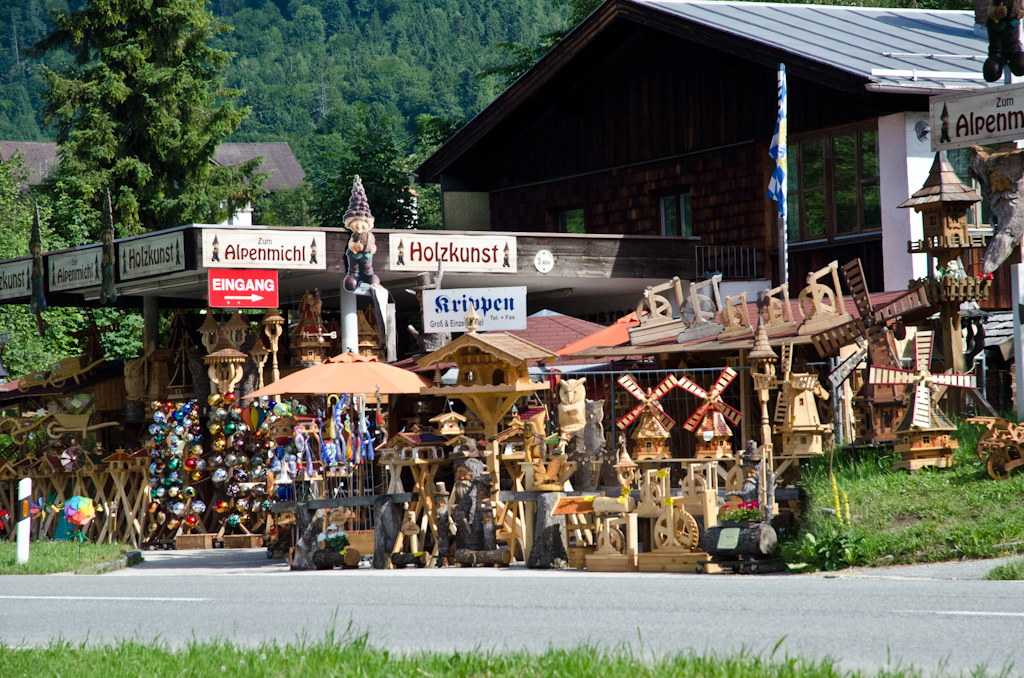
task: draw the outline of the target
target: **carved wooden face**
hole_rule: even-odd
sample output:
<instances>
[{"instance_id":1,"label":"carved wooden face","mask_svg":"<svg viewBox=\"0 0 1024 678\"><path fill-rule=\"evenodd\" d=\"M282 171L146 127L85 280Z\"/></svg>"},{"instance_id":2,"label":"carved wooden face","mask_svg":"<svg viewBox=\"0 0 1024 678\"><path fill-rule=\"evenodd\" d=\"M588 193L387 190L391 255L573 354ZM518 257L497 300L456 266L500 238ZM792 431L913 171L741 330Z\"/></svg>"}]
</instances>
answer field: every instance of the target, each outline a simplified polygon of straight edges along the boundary
<instances>
[{"instance_id":1,"label":"carved wooden face","mask_svg":"<svg viewBox=\"0 0 1024 678\"><path fill-rule=\"evenodd\" d=\"M585 383L585 378L561 380L559 387L559 397L562 404L573 404L583 402L586 396Z\"/></svg>"}]
</instances>

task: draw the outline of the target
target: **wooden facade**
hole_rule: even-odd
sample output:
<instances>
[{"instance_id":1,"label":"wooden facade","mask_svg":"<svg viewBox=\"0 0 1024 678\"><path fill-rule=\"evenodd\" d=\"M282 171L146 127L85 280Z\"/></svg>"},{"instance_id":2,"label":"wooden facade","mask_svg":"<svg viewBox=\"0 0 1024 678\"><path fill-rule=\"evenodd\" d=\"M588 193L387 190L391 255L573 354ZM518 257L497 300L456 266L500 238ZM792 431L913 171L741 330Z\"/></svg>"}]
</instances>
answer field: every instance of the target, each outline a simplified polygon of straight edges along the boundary
<instances>
[{"instance_id":1,"label":"wooden facade","mask_svg":"<svg viewBox=\"0 0 1024 678\"><path fill-rule=\"evenodd\" d=\"M775 203L764 198L772 167L767 151L777 118L777 62L788 63L789 133L794 135L870 120L899 111L927 110L927 97L866 92L863 80L820 63L808 63L783 51L692 23L662 11L625 1L610 0L418 169L422 181L440 181L443 191L486 192L489 196L492 231L557 231L560 211L583 209L587 233L661 234L660 198L675 191L690 193L693 233L703 244L756 247L759 270L771 275L777 247L774 235ZM792 252L791 280L800 288L803 274L817 267L814 253ZM880 231L874 244L857 243L858 255L873 261L881 252ZM850 249L846 244L835 248L841 260ZM874 289L882 289L880 267L878 281L868 281Z\"/></svg>"}]
</instances>

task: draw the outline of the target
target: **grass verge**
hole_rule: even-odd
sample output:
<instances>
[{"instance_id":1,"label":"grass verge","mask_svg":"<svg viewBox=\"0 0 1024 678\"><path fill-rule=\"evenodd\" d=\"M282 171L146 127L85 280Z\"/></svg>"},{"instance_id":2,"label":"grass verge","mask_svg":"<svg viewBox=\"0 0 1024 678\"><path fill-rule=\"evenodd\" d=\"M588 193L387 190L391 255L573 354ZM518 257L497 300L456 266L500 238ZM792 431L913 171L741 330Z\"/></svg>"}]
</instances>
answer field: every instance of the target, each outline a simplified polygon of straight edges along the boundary
<instances>
[{"instance_id":1,"label":"grass verge","mask_svg":"<svg viewBox=\"0 0 1024 678\"><path fill-rule=\"evenodd\" d=\"M954 466L948 469L925 469L913 475L890 470L897 456L889 450L861 451L857 457L837 450L831 463L838 488L848 496L851 528L844 532L858 538L856 564L879 565L997 557L1024 551L1024 473L1017 473L1004 481L993 481L974 452L979 430L967 424L959 424L960 450L954 454ZM802 486L807 494L799 536L809 532L819 536L836 530L836 516L822 509L833 508L833 493L829 475L829 458L827 454L802 469ZM782 549L787 558L796 559L796 542Z\"/></svg>"},{"instance_id":2,"label":"grass verge","mask_svg":"<svg viewBox=\"0 0 1024 678\"><path fill-rule=\"evenodd\" d=\"M1024 580L1024 559L1015 559L994 568L986 575L985 579L990 580Z\"/></svg>"},{"instance_id":3,"label":"grass verge","mask_svg":"<svg viewBox=\"0 0 1024 678\"><path fill-rule=\"evenodd\" d=\"M27 563L21 564L17 562L16 544L12 542L0 541L0 575L21 574L46 574L75 571L123 558L128 550L124 544L102 544L63 542L32 542L30 549L30 556Z\"/></svg>"},{"instance_id":4,"label":"grass verge","mask_svg":"<svg viewBox=\"0 0 1024 678\"><path fill-rule=\"evenodd\" d=\"M375 648L364 637L345 636L337 642L330 633L324 641L268 646L257 649L241 648L225 642L195 643L174 652L163 645L127 641L95 648L58 642L41 649L16 649L0 646L0 662L6 678L33 678L44 675L108 678L120 676L172 676L183 678L206 676L242 676L246 678L306 676L348 676L400 678L448 677L527 678L567 677L580 678L726 678L915 678L926 674L909 666L868 672L842 670L833 659L814 660L773 655L766 657L747 652L725 654L685 652L659 657L639 654L627 649L603 650L585 646L574 649L552 649L542 653L471 651L467 652L398 654ZM971 673L972 677L988 675L984 668Z\"/></svg>"}]
</instances>

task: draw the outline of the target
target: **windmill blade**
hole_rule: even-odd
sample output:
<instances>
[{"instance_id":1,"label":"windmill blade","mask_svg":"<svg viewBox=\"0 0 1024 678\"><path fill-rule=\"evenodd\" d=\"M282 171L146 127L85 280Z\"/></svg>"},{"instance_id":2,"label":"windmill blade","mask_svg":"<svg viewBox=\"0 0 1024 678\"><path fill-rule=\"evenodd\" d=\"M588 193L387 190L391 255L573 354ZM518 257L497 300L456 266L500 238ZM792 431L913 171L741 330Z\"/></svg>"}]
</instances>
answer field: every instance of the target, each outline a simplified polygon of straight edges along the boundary
<instances>
[{"instance_id":1,"label":"windmill blade","mask_svg":"<svg viewBox=\"0 0 1024 678\"><path fill-rule=\"evenodd\" d=\"M651 414L666 430L670 430L675 426L675 422L660 406L655 405L649 409Z\"/></svg>"},{"instance_id":2,"label":"windmill blade","mask_svg":"<svg viewBox=\"0 0 1024 678\"><path fill-rule=\"evenodd\" d=\"M842 276L850 289L852 295L859 314L861 318L868 318L872 313L872 307L870 297L867 288L861 262L858 257L841 267Z\"/></svg>"},{"instance_id":3,"label":"windmill blade","mask_svg":"<svg viewBox=\"0 0 1024 678\"><path fill-rule=\"evenodd\" d=\"M714 407L720 412L734 425L738 425L742 418L741 412L719 400L714 401Z\"/></svg>"},{"instance_id":4,"label":"windmill blade","mask_svg":"<svg viewBox=\"0 0 1024 678\"><path fill-rule=\"evenodd\" d=\"M972 374L944 373L946 374L940 374L932 375L932 381L940 385L962 388L977 388L977 379L976 375Z\"/></svg>"},{"instance_id":5,"label":"windmill blade","mask_svg":"<svg viewBox=\"0 0 1024 678\"><path fill-rule=\"evenodd\" d=\"M905 385L917 382L917 373L912 371L894 368L884 368L872 366L869 372L869 383L876 385Z\"/></svg>"},{"instance_id":6,"label":"windmill blade","mask_svg":"<svg viewBox=\"0 0 1024 678\"><path fill-rule=\"evenodd\" d=\"M788 376L792 370L793 344L791 343L784 344L782 348L781 365L783 370L784 378L788 378Z\"/></svg>"},{"instance_id":7,"label":"windmill blade","mask_svg":"<svg viewBox=\"0 0 1024 678\"><path fill-rule=\"evenodd\" d=\"M655 400L659 399L678 384L678 380L675 376L670 374L656 386L651 393L651 397Z\"/></svg>"},{"instance_id":8,"label":"windmill blade","mask_svg":"<svg viewBox=\"0 0 1024 678\"><path fill-rule=\"evenodd\" d=\"M917 371L930 370L931 359L933 350L933 334L931 330L919 330L915 337L915 367Z\"/></svg>"},{"instance_id":9,"label":"windmill blade","mask_svg":"<svg viewBox=\"0 0 1024 678\"><path fill-rule=\"evenodd\" d=\"M930 306L924 286L917 286L903 295L883 306L874 309L873 315L875 323L886 323L897 318L902 318L906 323L913 318L927 313Z\"/></svg>"},{"instance_id":10,"label":"windmill blade","mask_svg":"<svg viewBox=\"0 0 1024 678\"><path fill-rule=\"evenodd\" d=\"M686 377L677 377L677 386L699 398L707 398L708 394L705 390Z\"/></svg>"},{"instance_id":11,"label":"windmill blade","mask_svg":"<svg viewBox=\"0 0 1024 678\"><path fill-rule=\"evenodd\" d=\"M684 430L692 433L703 418L710 405L706 400L699 406L683 425Z\"/></svg>"},{"instance_id":12,"label":"windmill blade","mask_svg":"<svg viewBox=\"0 0 1024 678\"><path fill-rule=\"evenodd\" d=\"M931 428L931 389L925 384L920 384L916 386L913 407L913 425L918 428Z\"/></svg>"},{"instance_id":13,"label":"windmill blade","mask_svg":"<svg viewBox=\"0 0 1024 678\"><path fill-rule=\"evenodd\" d=\"M617 382L638 399L642 401L646 399L647 393L634 379L631 374L625 374L618 379Z\"/></svg>"},{"instance_id":14,"label":"windmill blade","mask_svg":"<svg viewBox=\"0 0 1024 678\"><path fill-rule=\"evenodd\" d=\"M773 420L775 424L783 425L789 420L789 414L791 402L791 390L785 387L779 394L777 400Z\"/></svg>"},{"instance_id":15,"label":"windmill blade","mask_svg":"<svg viewBox=\"0 0 1024 678\"><path fill-rule=\"evenodd\" d=\"M828 378L833 388L838 389L860 365L864 360L867 354L867 345L861 345L851 356L841 362L828 376Z\"/></svg>"},{"instance_id":16,"label":"windmill blade","mask_svg":"<svg viewBox=\"0 0 1024 678\"><path fill-rule=\"evenodd\" d=\"M730 367L726 367L716 381L708 395L713 399L718 398L727 386L734 380L737 375L736 371Z\"/></svg>"},{"instance_id":17,"label":"windmill blade","mask_svg":"<svg viewBox=\"0 0 1024 678\"><path fill-rule=\"evenodd\" d=\"M864 320L858 318L811 336L811 341L820 357L825 357L838 351L843 347L854 343L866 333L866 326Z\"/></svg>"},{"instance_id":18,"label":"windmill blade","mask_svg":"<svg viewBox=\"0 0 1024 678\"><path fill-rule=\"evenodd\" d=\"M616 426L620 429L624 429L634 422L638 418L645 408L645 404L641 403L635 407L623 416L616 422Z\"/></svg>"}]
</instances>

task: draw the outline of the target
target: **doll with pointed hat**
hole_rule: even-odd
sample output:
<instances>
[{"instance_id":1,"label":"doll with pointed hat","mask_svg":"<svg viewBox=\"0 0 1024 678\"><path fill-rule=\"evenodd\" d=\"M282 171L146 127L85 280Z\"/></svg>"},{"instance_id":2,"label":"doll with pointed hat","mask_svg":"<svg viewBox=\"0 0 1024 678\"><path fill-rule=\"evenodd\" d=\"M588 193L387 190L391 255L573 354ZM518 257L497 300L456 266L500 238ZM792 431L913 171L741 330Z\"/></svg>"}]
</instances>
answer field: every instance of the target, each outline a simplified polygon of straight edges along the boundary
<instances>
[{"instance_id":1,"label":"doll with pointed hat","mask_svg":"<svg viewBox=\"0 0 1024 678\"><path fill-rule=\"evenodd\" d=\"M344 216L344 225L352 231L346 252L347 260L347 274L343 282L347 291L354 291L359 283L365 283L373 285L379 284L379 278L373 273L372 258L376 250L376 243L372 232L374 221L360 177L355 175L348 208Z\"/></svg>"}]
</instances>

